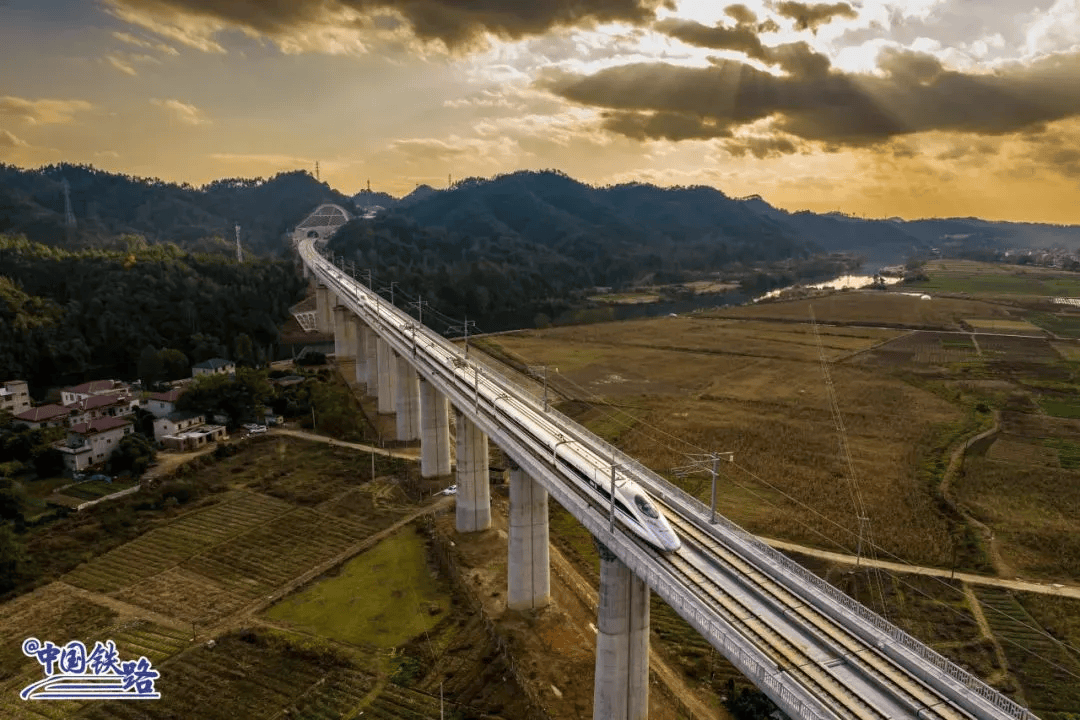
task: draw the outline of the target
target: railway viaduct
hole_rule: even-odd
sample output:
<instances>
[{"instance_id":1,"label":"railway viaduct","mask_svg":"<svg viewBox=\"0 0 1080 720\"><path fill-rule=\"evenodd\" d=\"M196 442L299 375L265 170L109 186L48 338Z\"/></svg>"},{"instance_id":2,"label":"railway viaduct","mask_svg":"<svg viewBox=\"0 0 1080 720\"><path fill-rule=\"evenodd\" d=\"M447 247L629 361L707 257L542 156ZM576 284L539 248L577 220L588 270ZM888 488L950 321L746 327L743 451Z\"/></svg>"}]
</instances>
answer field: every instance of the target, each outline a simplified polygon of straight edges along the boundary
<instances>
[{"instance_id":1,"label":"railway viaduct","mask_svg":"<svg viewBox=\"0 0 1080 720\"><path fill-rule=\"evenodd\" d=\"M600 550L601 562L593 720L640 720L648 715L649 590L655 592L791 717L826 720L862 718L1038 719L1028 711L725 519L711 524L708 508L553 409L540 404L530 392L472 360L458 348L347 275L320 254L318 247L349 219L347 211L335 205L322 205L296 228L293 239L306 276L316 285L315 326L322 332L333 332L337 357L378 400L378 413L395 415L397 440L420 440L423 477L457 474L456 528L462 533L491 527L487 445L491 437L511 460L508 577L508 606L515 609L540 608L550 601L547 501L552 496L591 531ZM526 419L562 443L574 443L597 459L595 471L603 478L616 467L639 483L663 509L684 542L680 551L664 555L611 521L606 510L575 489L576 481L554 463L554 448L538 449L507 416ZM456 465L451 467L449 418L452 408L456 426Z\"/></svg>"}]
</instances>

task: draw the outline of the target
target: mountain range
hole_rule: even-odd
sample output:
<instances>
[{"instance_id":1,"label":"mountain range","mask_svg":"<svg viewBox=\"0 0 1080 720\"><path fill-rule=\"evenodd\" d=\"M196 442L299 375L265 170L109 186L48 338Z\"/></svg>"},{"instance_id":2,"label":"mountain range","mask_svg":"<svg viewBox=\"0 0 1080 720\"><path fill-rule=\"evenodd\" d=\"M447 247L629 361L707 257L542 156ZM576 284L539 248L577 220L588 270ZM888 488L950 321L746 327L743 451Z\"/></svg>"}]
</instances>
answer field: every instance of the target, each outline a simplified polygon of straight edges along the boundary
<instances>
[{"instance_id":1,"label":"mountain range","mask_svg":"<svg viewBox=\"0 0 1080 720\"><path fill-rule=\"evenodd\" d=\"M200 187L109 173L84 165L61 164L30 170L0 164L0 233L25 234L30 240L72 248L108 246L123 235L138 234L152 243L172 242L187 250L232 253L235 225L239 223L244 251L258 255L278 255L287 249L288 231L319 203L334 202L383 227L423 229L444 233L449 242L470 246L482 241L509 250L517 246L534 246L572 259L593 260L607 255L640 259L658 256L672 268L712 270L828 253L847 253L863 257L870 269L932 252L955 253L1080 245L1080 227L956 218L913 220L860 218L838 213L793 212L775 207L757 195L739 199L707 186L663 188L638 182L604 187L589 186L556 171L524 171L483 179L465 179L444 190L421 185L402 198L369 189L348 197L300 170L264 179L225 178ZM65 226L65 180L77 227Z\"/></svg>"}]
</instances>

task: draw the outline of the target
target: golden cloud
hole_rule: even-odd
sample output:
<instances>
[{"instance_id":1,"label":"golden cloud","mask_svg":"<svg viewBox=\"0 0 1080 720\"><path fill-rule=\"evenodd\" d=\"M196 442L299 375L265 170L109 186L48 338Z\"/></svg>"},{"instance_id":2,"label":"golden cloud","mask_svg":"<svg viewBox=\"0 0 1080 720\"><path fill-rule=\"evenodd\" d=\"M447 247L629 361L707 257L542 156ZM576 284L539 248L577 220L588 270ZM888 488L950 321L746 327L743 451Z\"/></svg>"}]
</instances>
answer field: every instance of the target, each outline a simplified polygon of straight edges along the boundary
<instances>
[{"instance_id":1,"label":"golden cloud","mask_svg":"<svg viewBox=\"0 0 1080 720\"><path fill-rule=\"evenodd\" d=\"M47 124L66 123L71 121L75 113L92 109L91 103L80 100L60 100L46 99L32 100L11 96L1 96L0 101L0 116L13 117L33 125L38 124Z\"/></svg>"},{"instance_id":2,"label":"golden cloud","mask_svg":"<svg viewBox=\"0 0 1080 720\"><path fill-rule=\"evenodd\" d=\"M210 124L210 121L199 108L193 105L185 103L175 99L155 99L149 101L154 105L162 108L168 111L172 117L183 124L194 125Z\"/></svg>"}]
</instances>

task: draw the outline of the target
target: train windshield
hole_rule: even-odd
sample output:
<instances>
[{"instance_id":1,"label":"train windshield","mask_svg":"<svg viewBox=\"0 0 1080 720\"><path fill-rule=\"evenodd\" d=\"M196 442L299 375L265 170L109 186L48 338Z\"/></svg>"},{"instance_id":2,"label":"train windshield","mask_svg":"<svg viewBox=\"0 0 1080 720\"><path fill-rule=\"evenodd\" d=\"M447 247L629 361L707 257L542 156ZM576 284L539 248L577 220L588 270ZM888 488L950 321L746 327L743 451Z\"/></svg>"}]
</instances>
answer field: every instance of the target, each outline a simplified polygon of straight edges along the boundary
<instances>
[{"instance_id":1,"label":"train windshield","mask_svg":"<svg viewBox=\"0 0 1080 720\"><path fill-rule=\"evenodd\" d=\"M634 501L639 510L648 517L654 519L659 519L659 514L650 502L642 495L639 494L634 496Z\"/></svg>"}]
</instances>

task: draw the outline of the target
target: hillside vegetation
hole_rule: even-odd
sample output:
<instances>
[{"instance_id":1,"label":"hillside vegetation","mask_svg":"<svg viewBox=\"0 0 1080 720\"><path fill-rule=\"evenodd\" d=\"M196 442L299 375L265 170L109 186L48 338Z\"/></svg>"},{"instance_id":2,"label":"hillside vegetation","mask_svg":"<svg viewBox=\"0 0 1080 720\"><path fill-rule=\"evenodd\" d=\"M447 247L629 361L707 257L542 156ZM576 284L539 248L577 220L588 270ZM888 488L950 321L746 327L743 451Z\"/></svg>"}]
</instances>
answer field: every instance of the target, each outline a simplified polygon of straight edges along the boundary
<instances>
[{"instance_id":1,"label":"hillside vegetation","mask_svg":"<svg viewBox=\"0 0 1080 720\"><path fill-rule=\"evenodd\" d=\"M287 316L289 306L301 297L304 284L287 261L259 261L240 264L219 256L190 254L173 245L133 246L127 251L86 250L74 252L30 242L24 238L0 235L0 377L26 379L35 387L50 386L90 374L135 377L141 353L146 347L179 349L191 363L222 355L253 362L264 358L278 338L278 327Z\"/></svg>"}]
</instances>

